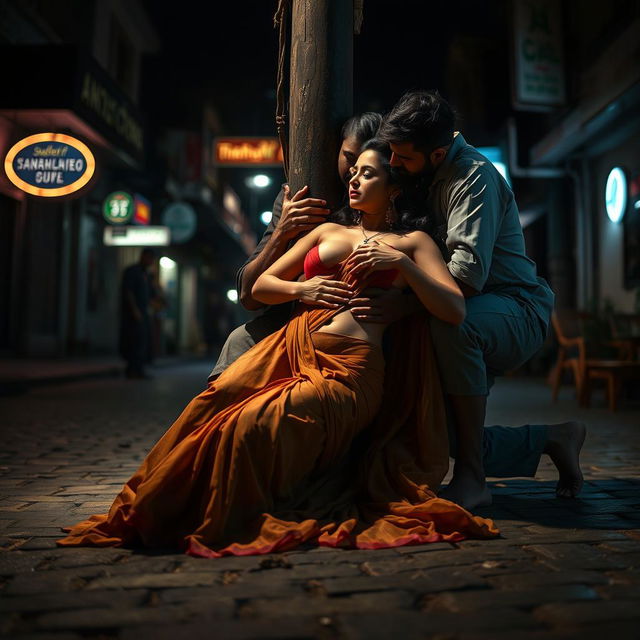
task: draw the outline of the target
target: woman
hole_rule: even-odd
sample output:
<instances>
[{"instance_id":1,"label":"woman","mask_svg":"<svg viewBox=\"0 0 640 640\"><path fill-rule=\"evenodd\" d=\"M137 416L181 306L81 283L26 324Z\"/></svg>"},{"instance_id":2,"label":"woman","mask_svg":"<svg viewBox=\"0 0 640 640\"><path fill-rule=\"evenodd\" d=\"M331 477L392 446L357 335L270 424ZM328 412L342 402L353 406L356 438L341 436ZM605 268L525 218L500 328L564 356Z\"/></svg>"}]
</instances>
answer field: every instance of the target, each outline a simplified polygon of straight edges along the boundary
<instances>
[{"instance_id":1,"label":"woman","mask_svg":"<svg viewBox=\"0 0 640 640\"><path fill-rule=\"evenodd\" d=\"M251 295L267 304L299 299L303 302L287 325L246 352L184 410L119 494L107 515L96 516L72 528L60 545L178 547L195 556L247 555L282 551L306 542L338 547L379 548L436 541L495 536L497 532L491 521L475 517L456 504L437 498L430 488L439 485L449 461L442 401L424 318L409 318L393 338L386 374L380 343L384 326L356 321L345 306L364 286L410 286L428 311L449 322L462 322L465 303L431 238L421 231L391 230L407 216L397 218L392 205L400 190L388 165L390 153L385 143L370 141L359 156L349 183L349 201L360 217L356 225L324 224L311 231L258 278ZM303 269L307 280L294 280Z\"/></svg>"},{"instance_id":2,"label":"woman","mask_svg":"<svg viewBox=\"0 0 640 640\"><path fill-rule=\"evenodd\" d=\"M217 362L209 377L209 382L215 380L229 365L263 338L282 328L291 317L294 304L272 305L266 306L252 297L251 293L253 285L259 276L292 246L300 236L327 220L330 211L323 200L309 196L307 185L293 195L285 184L273 204L272 218L253 254L239 270L237 276L237 286L240 303L248 310L261 310L260 315L233 330L224 343ZM345 188L345 201L350 168L354 165L364 143L374 137L382 121L382 116L374 112L365 112L354 116L345 122L341 132L341 143L337 160L338 175ZM404 302L408 296L393 296L394 310L404 311L399 302Z\"/></svg>"}]
</instances>

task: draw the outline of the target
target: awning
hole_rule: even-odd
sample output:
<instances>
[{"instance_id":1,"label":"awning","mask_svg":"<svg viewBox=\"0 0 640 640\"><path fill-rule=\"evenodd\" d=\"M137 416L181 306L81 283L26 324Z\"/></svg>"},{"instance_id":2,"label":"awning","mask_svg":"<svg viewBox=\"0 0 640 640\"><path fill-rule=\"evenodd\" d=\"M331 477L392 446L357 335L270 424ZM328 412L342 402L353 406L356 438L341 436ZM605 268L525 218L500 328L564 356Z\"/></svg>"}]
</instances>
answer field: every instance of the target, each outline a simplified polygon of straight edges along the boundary
<instances>
[{"instance_id":1,"label":"awning","mask_svg":"<svg viewBox=\"0 0 640 640\"><path fill-rule=\"evenodd\" d=\"M4 45L0 47L0 66L3 70L2 87L0 97L0 115L26 130L69 130L113 152L127 165L133 168L139 167L144 157L144 121L136 106L103 69L89 56L81 52L77 47L64 45L30 45L26 46Z\"/></svg>"},{"instance_id":2,"label":"awning","mask_svg":"<svg viewBox=\"0 0 640 640\"><path fill-rule=\"evenodd\" d=\"M638 62L638 43L640 39L640 20L634 20L620 37L615 40L593 65L583 71L580 81L584 93L575 107L543 138L531 148L530 161L533 166L551 166L559 163L575 151L582 150L591 155L601 153L618 145L640 128L640 119L637 114L640 110L640 66Z\"/></svg>"}]
</instances>

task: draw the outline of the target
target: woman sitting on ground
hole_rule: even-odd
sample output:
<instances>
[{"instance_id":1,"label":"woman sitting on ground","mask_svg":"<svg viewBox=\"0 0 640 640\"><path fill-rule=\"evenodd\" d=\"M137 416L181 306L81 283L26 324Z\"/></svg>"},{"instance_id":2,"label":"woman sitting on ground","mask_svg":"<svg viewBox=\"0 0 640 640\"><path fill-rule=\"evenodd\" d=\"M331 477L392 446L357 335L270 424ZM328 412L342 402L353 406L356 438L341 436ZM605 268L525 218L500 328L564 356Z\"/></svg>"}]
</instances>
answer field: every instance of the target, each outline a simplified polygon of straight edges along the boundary
<instances>
[{"instance_id":1,"label":"woman sitting on ground","mask_svg":"<svg viewBox=\"0 0 640 640\"><path fill-rule=\"evenodd\" d=\"M268 305L300 299L298 310L285 327L252 347L190 403L117 496L108 514L95 516L71 528L59 545L134 546L182 549L192 555L206 557L259 554L290 549L305 542L328 546L372 549L498 535L493 524L434 494L448 467L448 447L442 397L425 319L419 314L394 324L386 364L381 350L384 324L359 321L346 306L365 287L411 287L428 312L453 324L463 321L465 301L432 239L418 227L424 223L393 207L402 192L389 165L390 151L386 144L373 139L365 145L351 173L348 208L341 222L318 225L268 268L253 285L252 296ZM296 281L303 270L306 280Z\"/></svg>"}]
</instances>

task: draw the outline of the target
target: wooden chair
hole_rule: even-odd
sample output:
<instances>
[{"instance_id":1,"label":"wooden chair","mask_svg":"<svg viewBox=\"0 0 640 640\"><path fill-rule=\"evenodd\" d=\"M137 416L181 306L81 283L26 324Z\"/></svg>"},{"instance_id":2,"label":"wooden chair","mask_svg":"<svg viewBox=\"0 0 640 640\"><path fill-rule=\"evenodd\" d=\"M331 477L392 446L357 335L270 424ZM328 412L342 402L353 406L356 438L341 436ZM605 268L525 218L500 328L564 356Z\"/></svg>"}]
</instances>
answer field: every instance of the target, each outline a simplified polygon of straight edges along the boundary
<instances>
[{"instance_id":1,"label":"wooden chair","mask_svg":"<svg viewBox=\"0 0 640 640\"><path fill-rule=\"evenodd\" d=\"M617 410L617 402L623 382L628 379L640 379L640 364L632 361L615 359L605 359L589 357L587 344L583 335L582 322L585 316L574 310L554 310L552 317L552 323L559 345L558 358L550 375L553 402L557 400L558 393L564 371L568 368L572 372L578 399L580 405L588 407L590 403L593 379L605 379L609 409L613 411Z\"/></svg>"},{"instance_id":2,"label":"wooden chair","mask_svg":"<svg viewBox=\"0 0 640 640\"><path fill-rule=\"evenodd\" d=\"M619 359L639 362L640 358L640 314L627 314L611 313L608 318L612 338L610 344L617 349Z\"/></svg>"}]
</instances>

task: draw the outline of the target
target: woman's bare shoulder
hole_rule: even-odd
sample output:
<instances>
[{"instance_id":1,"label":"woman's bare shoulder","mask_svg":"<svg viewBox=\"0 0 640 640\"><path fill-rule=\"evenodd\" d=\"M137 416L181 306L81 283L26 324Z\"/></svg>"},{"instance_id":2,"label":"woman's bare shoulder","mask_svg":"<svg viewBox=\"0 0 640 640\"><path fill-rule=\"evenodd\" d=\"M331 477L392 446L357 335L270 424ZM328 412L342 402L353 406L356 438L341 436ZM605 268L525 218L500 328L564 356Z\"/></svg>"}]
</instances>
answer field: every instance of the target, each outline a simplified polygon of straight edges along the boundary
<instances>
[{"instance_id":1,"label":"woman's bare shoulder","mask_svg":"<svg viewBox=\"0 0 640 640\"><path fill-rule=\"evenodd\" d=\"M405 234L407 238L417 245L421 245L423 246L426 244L430 245L435 244L434 240L429 234L424 231L420 230L413 230Z\"/></svg>"},{"instance_id":2,"label":"woman's bare shoulder","mask_svg":"<svg viewBox=\"0 0 640 640\"><path fill-rule=\"evenodd\" d=\"M342 225L330 222L326 222L318 225L309 231L304 237L317 243L319 243L326 235L334 233L339 229L345 229Z\"/></svg>"},{"instance_id":3,"label":"woman's bare shoulder","mask_svg":"<svg viewBox=\"0 0 640 640\"><path fill-rule=\"evenodd\" d=\"M333 222L326 222L321 224L316 227L316 231L321 235L328 233L344 232L349 227Z\"/></svg>"},{"instance_id":4,"label":"woman's bare shoulder","mask_svg":"<svg viewBox=\"0 0 640 640\"><path fill-rule=\"evenodd\" d=\"M321 228L327 230L343 230L349 228L344 225L334 222L326 222L319 225L318 224L318 228Z\"/></svg>"}]
</instances>

